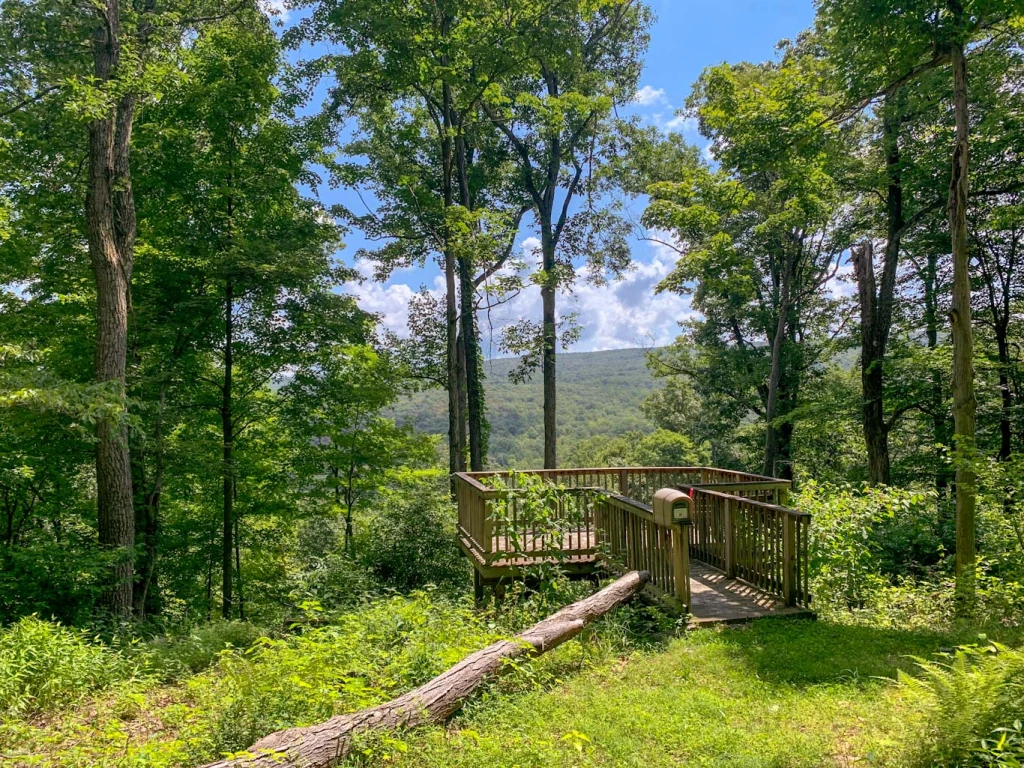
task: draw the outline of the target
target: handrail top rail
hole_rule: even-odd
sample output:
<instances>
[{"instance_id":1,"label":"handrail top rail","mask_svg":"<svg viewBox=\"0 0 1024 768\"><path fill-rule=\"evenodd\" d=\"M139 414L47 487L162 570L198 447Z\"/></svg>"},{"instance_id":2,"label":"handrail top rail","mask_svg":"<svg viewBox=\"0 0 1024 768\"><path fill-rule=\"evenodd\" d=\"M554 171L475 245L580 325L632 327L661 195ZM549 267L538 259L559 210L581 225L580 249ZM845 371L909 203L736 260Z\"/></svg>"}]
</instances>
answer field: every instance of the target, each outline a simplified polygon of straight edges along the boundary
<instances>
[{"instance_id":1,"label":"handrail top rail","mask_svg":"<svg viewBox=\"0 0 1024 768\"><path fill-rule=\"evenodd\" d=\"M793 481L780 479L772 479L770 480L738 481L715 483L685 484L689 487L704 489L713 490L719 486L728 486L733 487L737 486L765 488L769 490L776 487L790 489Z\"/></svg>"},{"instance_id":2,"label":"handrail top rail","mask_svg":"<svg viewBox=\"0 0 1024 768\"><path fill-rule=\"evenodd\" d=\"M743 503L784 513L792 517L811 518L812 514L792 508L735 495L712 490L709 490L706 486L681 484L679 488L692 489L711 495Z\"/></svg>"},{"instance_id":3,"label":"handrail top rail","mask_svg":"<svg viewBox=\"0 0 1024 768\"><path fill-rule=\"evenodd\" d=\"M610 474L625 471L667 472L677 472L681 471L692 472L704 471L728 473L750 479L735 482L790 482L779 478L736 470L705 466L621 466L617 467L563 467L552 469L543 469L466 471L454 473L457 477L462 477L470 480L481 477L510 475L514 472L520 474L545 474L566 472L583 473Z\"/></svg>"}]
</instances>

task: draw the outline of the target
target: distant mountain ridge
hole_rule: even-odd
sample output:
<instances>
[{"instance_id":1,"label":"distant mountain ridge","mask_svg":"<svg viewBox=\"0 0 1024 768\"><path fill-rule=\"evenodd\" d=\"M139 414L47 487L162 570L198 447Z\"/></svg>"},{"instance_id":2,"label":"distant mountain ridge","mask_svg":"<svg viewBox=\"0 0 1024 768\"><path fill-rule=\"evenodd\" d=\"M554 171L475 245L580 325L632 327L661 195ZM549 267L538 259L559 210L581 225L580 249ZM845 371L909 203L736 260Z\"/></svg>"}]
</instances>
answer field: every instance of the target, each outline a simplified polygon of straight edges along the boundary
<instances>
[{"instance_id":1,"label":"distant mountain ridge","mask_svg":"<svg viewBox=\"0 0 1024 768\"><path fill-rule=\"evenodd\" d=\"M612 437L629 430L652 431L654 426L640 413L640 403L662 384L652 377L646 366L647 349L632 348L597 352L559 354L557 362L559 455L565 457L576 442L598 436ZM500 358L484 362L487 416L491 426L489 464L496 467L536 468L543 465L542 385L539 371L526 383L516 386L507 377L519 362L516 358ZM447 433L447 397L440 389L416 394L399 402L392 412L399 424L410 424L420 431L436 434Z\"/></svg>"}]
</instances>

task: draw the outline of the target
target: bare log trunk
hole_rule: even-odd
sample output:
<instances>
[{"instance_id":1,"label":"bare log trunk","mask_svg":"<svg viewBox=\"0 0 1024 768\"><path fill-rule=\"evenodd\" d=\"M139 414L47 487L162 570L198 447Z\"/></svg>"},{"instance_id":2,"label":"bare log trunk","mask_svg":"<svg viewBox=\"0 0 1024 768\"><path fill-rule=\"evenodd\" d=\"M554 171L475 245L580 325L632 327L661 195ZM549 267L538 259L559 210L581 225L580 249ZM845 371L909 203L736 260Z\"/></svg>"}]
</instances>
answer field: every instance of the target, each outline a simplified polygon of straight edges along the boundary
<instances>
[{"instance_id":1,"label":"bare log trunk","mask_svg":"<svg viewBox=\"0 0 1024 768\"><path fill-rule=\"evenodd\" d=\"M279 768L283 766L301 766L305 768L326 768L339 764L347 755L355 735L369 730L416 726L445 721L487 680L500 671L504 661L528 654L539 655L574 637L588 624L629 600L649 581L649 573L633 571L625 575L599 592L562 609L511 640L502 640L474 653L426 684L387 703L346 715L341 715L317 725L280 731L265 737L248 749L249 756L212 763L206 768Z\"/></svg>"}]
</instances>

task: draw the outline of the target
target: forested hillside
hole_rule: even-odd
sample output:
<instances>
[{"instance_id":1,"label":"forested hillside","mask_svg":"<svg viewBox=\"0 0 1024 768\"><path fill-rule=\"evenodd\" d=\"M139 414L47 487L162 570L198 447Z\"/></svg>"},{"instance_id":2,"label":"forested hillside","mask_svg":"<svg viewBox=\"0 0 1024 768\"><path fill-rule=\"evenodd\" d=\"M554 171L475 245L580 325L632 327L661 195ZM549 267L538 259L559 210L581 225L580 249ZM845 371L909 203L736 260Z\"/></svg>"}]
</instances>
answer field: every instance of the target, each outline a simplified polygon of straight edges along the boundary
<instances>
[{"instance_id":1,"label":"forested hillside","mask_svg":"<svg viewBox=\"0 0 1024 768\"><path fill-rule=\"evenodd\" d=\"M610 438L632 431L650 432L654 426L640 411L641 402L662 384L651 375L646 364L648 349L625 349L587 353L570 353L560 356L558 363L560 388L559 393L558 428L565 455L570 456L581 441L600 436ZM543 464L542 388L538 376L519 385L508 377L518 362L516 358L499 358L484 362L487 419L490 426L489 465L493 467L536 468ZM400 400L394 409L396 421L430 434L445 434L447 430L447 401L443 390L426 390Z\"/></svg>"}]
</instances>

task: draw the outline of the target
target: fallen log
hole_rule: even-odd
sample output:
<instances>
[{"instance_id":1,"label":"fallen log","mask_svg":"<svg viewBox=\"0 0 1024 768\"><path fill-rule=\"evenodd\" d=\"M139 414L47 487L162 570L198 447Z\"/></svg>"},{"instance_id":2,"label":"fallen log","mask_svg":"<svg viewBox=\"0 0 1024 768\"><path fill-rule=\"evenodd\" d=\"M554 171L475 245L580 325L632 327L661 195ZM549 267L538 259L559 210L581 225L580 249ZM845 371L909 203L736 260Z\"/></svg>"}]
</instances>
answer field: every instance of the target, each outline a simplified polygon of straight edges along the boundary
<instances>
[{"instance_id":1,"label":"fallen log","mask_svg":"<svg viewBox=\"0 0 1024 768\"><path fill-rule=\"evenodd\" d=\"M337 716L317 725L283 730L266 736L240 755L210 764L204 768L280 768L285 765L300 768L329 768L340 762L349 752L354 735L368 730L415 726L445 722L479 686L499 671L504 661L528 654L539 655L574 637L588 624L626 602L649 581L650 573L633 571L594 594L562 609L510 640L502 640L472 654L429 682L389 702L353 713Z\"/></svg>"}]
</instances>

